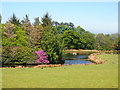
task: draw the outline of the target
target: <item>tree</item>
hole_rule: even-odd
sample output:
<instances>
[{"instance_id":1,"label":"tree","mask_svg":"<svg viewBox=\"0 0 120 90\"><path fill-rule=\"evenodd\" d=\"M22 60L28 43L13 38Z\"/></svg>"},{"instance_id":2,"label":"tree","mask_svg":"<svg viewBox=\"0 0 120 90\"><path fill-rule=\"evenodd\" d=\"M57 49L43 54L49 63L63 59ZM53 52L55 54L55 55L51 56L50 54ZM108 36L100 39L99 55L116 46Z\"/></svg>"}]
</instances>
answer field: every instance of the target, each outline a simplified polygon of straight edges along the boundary
<instances>
[{"instance_id":1,"label":"tree","mask_svg":"<svg viewBox=\"0 0 120 90\"><path fill-rule=\"evenodd\" d=\"M35 18L34 26L33 24L32 26L31 23L29 19L28 15L25 15L25 19L24 17L22 21L22 26L26 32L28 39L29 47L30 45L33 49L35 46L40 47L40 43L42 31L43 29L42 25L38 25L40 24L39 19L39 17Z\"/></svg>"},{"instance_id":2,"label":"tree","mask_svg":"<svg viewBox=\"0 0 120 90\"><path fill-rule=\"evenodd\" d=\"M64 46L64 42L61 38L61 34L58 34L58 33L55 27L51 26L48 26L44 27L44 28L41 41L41 46L43 50L47 53L49 61L50 61L50 63L54 64L57 63L55 64L59 63L63 63L62 58Z\"/></svg>"},{"instance_id":3,"label":"tree","mask_svg":"<svg viewBox=\"0 0 120 90\"><path fill-rule=\"evenodd\" d=\"M115 50L120 50L120 37L118 37L118 39L114 46Z\"/></svg>"},{"instance_id":4,"label":"tree","mask_svg":"<svg viewBox=\"0 0 120 90\"><path fill-rule=\"evenodd\" d=\"M29 34L30 40L31 38L31 43L32 47L36 47L34 46L39 47L40 47L40 43L43 29L42 25L40 25L36 26L32 27L34 26L30 27L32 28Z\"/></svg>"},{"instance_id":5,"label":"tree","mask_svg":"<svg viewBox=\"0 0 120 90\"><path fill-rule=\"evenodd\" d=\"M55 21L53 21L53 25L56 27L60 25L59 22Z\"/></svg>"},{"instance_id":6,"label":"tree","mask_svg":"<svg viewBox=\"0 0 120 90\"><path fill-rule=\"evenodd\" d=\"M2 29L5 31L4 34L9 37L12 37L15 32L14 27L15 29L15 25L9 22L4 25L6 26L2 26Z\"/></svg>"},{"instance_id":7,"label":"tree","mask_svg":"<svg viewBox=\"0 0 120 90\"><path fill-rule=\"evenodd\" d=\"M96 35L96 49L105 50L111 50L112 48L112 44L111 39L109 35L105 35L102 33L100 33Z\"/></svg>"},{"instance_id":8,"label":"tree","mask_svg":"<svg viewBox=\"0 0 120 90\"><path fill-rule=\"evenodd\" d=\"M96 43L95 39L95 35L87 31L83 31L85 32L79 32L82 34L80 34L84 41L84 48L82 49L87 49L91 50L95 49L95 43ZM83 29L82 28L82 30L83 30Z\"/></svg>"},{"instance_id":9,"label":"tree","mask_svg":"<svg viewBox=\"0 0 120 90\"><path fill-rule=\"evenodd\" d=\"M0 13L0 25L2 21L2 17Z\"/></svg>"},{"instance_id":10,"label":"tree","mask_svg":"<svg viewBox=\"0 0 120 90\"><path fill-rule=\"evenodd\" d=\"M13 12L13 15L9 20L8 22L10 22L15 25L19 25L17 26L21 25L20 20L20 18L19 20Z\"/></svg>"},{"instance_id":11,"label":"tree","mask_svg":"<svg viewBox=\"0 0 120 90\"><path fill-rule=\"evenodd\" d=\"M31 61L31 56L32 58L34 54L32 53L32 49L28 47L3 47L2 52L2 65L4 66L6 64L10 66L15 66L16 64L20 64L24 65L29 61Z\"/></svg>"},{"instance_id":12,"label":"tree","mask_svg":"<svg viewBox=\"0 0 120 90\"><path fill-rule=\"evenodd\" d=\"M28 42L28 38L26 34L25 30L22 30L24 29L20 26L15 25L9 22L4 25L2 25L2 45L3 49L2 56L2 64L8 64L14 66L16 64L20 64L27 63L29 61L34 60L35 56L34 58L34 53L32 53L32 49L30 47L29 49Z\"/></svg>"},{"instance_id":13,"label":"tree","mask_svg":"<svg viewBox=\"0 0 120 90\"><path fill-rule=\"evenodd\" d=\"M100 33L96 35L96 49L100 50L99 49L101 50L104 49L105 42L105 38L103 33Z\"/></svg>"},{"instance_id":14,"label":"tree","mask_svg":"<svg viewBox=\"0 0 120 90\"><path fill-rule=\"evenodd\" d=\"M62 23L61 21L60 25L64 25L63 21Z\"/></svg>"},{"instance_id":15,"label":"tree","mask_svg":"<svg viewBox=\"0 0 120 90\"><path fill-rule=\"evenodd\" d=\"M29 17L26 13L25 18L24 16L22 21L21 21L23 26L26 27L31 26L31 23L29 19Z\"/></svg>"},{"instance_id":16,"label":"tree","mask_svg":"<svg viewBox=\"0 0 120 90\"><path fill-rule=\"evenodd\" d=\"M73 29L74 25L72 22L69 22L69 25L68 23L69 27L72 27Z\"/></svg>"},{"instance_id":17,"label":"tree","mask_svg":"<svg viewBox=\"0 0 120 90\"><path fill-rule=\"evenodd\" d=\"M80 34L77 33L77 32L70 30L68 30L64 32L62 36L63 41L64 39L65 45L68 49L83 49L84 47L84 42L85 42L83 38L81 38Z\"/></svg>"},{"instance_id":18,"label":"tree","mask_svg":"<svg viewBox=\"0 0 120 90\"><path fill-rule=\"evenodd\" d=\"M33 25L36 26L40 25L39 17L37 17L34 19L35 21Z\"/></svg>"},{"instance_id":19,"label":"tree","mask_svg":"<svg viewBox=\"0 0 120 90\"><path fill-rule=\"evenodd\" d=\"M120 50L120 34L119 33L115 33L110 36L111 37L112 47L112 48L116 50Z\"/></svg>"},{"instance_id":20,"label":"tree","mask_svg":"<svg viewBox=\"0 0 120 90\"><path fill-rule=\"evenodd\" d=\"M2 35L3 33L2 38L2 42L3 40L2 45L5 46L10 46L8 47L15 46L27 46L28 44L28 36L27 38L25 31L21 28L23 27L17 26L10 26L8 27L10 28L6 28L9 26L6 27L2 27ZM10 24L13 25L15 24ZM8 25L10 25L9 23Z\"/></svg>"},{"instance_id":21,"label":"tree","mask_svg":"<svg viewBox=\"0 0 120 90\"><path fill-rule=\"evenodd\" d=\"M51 18L47 12L42 18L42 26L45 27L51 25L53 25L53 22Z\"/></svg>"},{"instance_id":22,"label":"tree","mask_svg":"<svg viewBox=\"0 0 120 90\"><path fill-rule=\"evenodd\" d=\"M63 24L69 27L69 23L66 22Z\"/></svg>"},{"instance_id":23,"label":"tree","mask_svg":"<svg viewBox=\"0 0 120 90\"><path fill-rule=\"evenodd\" d=\"M27 34L29 46L32 46L32 39L31 34L33 33L31 33L33 29L33 25L32 27L31 23L29 19L29 16L26 14L22 21L20 22L22 22L22 26L26 33Z\"/></svg>"},{"instance_id":24,"label":"tree","mask_svg":"<svg viewBox=\"0 0 120 90\"><path fill-rule=\"evenodd\" d=\"M79 33L80 34L84 33L85 31L82 27L78 26L73 30Z\"/></svg>"},{"instance_id":25,"label":"tree","mask_svg":"<svg viewBox=\"0 0 120 90\"><path fill-rule=\"evenodd\" d=\"M59 33L63 33L67 30L71 30L71 28L70 28L66 25L60 25L56 27Z\"/></svg>"}]
</instances>

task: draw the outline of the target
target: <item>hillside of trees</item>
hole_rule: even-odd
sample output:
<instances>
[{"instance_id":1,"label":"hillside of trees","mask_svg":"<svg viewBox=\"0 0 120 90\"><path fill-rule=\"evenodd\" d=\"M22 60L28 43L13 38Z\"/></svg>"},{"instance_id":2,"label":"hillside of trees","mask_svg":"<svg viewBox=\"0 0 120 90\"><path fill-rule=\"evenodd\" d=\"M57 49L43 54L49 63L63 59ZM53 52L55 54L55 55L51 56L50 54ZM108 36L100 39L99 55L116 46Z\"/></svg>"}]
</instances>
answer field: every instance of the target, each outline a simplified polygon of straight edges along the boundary
<instances>
[{"instance_id":1,"label":"hillside of trees","mask_svg":"<svg viewBox=\"0 0 120 90\"><path fill-rule=\"evenodd\" d=\"M75 27L74 23L70 22L59 22L52 20L48 13L47 13L41 18L41 22L39 18L39 17L34 18L34 22L32 24L31 22L28 15L25 15L23 19L23 20L18 19L14 13L7 22L3 24L2 22L1 24L2 18L1 14L0 17L0 22L1 28L0 32L2 35L2 64L11 64L31 62L35 62L37 59L35 52L36 51L40 50L44 50L47 54L49 60L51 64L59 63L63 63L62 59L63 51L63 50L70 49L74 49L97 50L120 50L120 38L118 34L119 33L109 34L105 34L101 33L95 34L91 32L87 31L83 28L79 26Z\"/></svg>"}]
</instances>

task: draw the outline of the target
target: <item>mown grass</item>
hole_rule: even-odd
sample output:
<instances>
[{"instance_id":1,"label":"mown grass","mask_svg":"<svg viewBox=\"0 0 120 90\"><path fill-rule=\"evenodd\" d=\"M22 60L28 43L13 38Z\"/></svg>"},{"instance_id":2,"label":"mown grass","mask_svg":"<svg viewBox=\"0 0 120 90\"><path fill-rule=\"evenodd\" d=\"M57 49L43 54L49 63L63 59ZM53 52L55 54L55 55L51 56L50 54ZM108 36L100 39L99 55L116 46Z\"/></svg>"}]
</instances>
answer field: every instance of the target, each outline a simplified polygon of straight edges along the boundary
<instances>
[{"instance_id":1,"label":"mown grass","mask_svg":"<svg viewBox=\"0 0 120 90\"><path fill-rule=\"evenodd\" d=\"M8 68L4 68L3 71L3 85L2 83L3 88L117 88L118 86L118 55L112 54L106 54L104 55L97 55L101 58L107 60L107 62L103 64L95 65L78 65L68 66L49 68L42 68L44 69L38 68L11 68L13 69Z\"/></svg>"}]
</instances>

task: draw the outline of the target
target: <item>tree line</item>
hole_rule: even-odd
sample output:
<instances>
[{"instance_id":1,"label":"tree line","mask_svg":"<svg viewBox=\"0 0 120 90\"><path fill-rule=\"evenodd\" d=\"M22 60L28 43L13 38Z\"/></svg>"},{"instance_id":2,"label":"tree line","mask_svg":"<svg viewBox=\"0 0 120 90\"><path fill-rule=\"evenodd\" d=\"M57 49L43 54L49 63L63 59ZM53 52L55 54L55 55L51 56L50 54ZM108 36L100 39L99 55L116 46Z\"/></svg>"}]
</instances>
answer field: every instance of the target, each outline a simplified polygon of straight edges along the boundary
<instances>
[{"instance_id":1,"label":"tree line","mask_svg":"<svg viewBox=\"0 0 120 90\"><path fill-rule=\"evenodd\" d=\"M43 50L47 53L49 61L53 64L58 63L63 63L62 57L63 55L63 50L70 49L87 49L91 50L95 49L100 50L119 50L120 48L119 43L120 45L120 38L118 33L110 34L102 34L104 33L95 34L88 31L79 26L75 27L75 25L71 22L59 22L52 20L51 16L47 13L41 18L41 22L39 18L39 17L34 18L34 22L32 23L31 23L28 15L25 15L25 16L22 21L18 18L17 18L15 14L12 15L8 21L5 21L7 22L3 24L1 23L2 19L2 17L0 14L0 20L2 39L2 45L3 49L2 58L2 63L13 63L11 64L19 63L34 62L36 59L36 55L34 52L38 50Z\"/></svg>"}]
</instances>

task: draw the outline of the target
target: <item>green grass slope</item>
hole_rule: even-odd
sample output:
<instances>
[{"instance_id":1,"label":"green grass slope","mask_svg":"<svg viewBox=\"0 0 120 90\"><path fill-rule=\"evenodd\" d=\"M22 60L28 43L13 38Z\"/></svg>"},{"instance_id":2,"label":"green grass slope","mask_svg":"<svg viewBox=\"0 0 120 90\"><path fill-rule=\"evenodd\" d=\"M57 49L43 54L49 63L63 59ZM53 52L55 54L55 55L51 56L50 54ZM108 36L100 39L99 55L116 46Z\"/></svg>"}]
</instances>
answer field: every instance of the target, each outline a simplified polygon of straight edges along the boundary
<instances>
[{"instance_id":1,"label":"green grass slope","mask_svg":"<svg viewBox=\"0 0 120 90\"><path fill-rule=\"evenodd\" d=\"M106 60L108 61L103 64L95 65L78 65L68 66L49 68L42 68L44 69L38 68L11 68L13 69L8 68L4 68L3 71L3 78L2 87L5 88L117 88L118 86L118 55L112 54L107 54L103 55L99 55L97 56L101 58Z\"/></svg>"}]
</instances>

